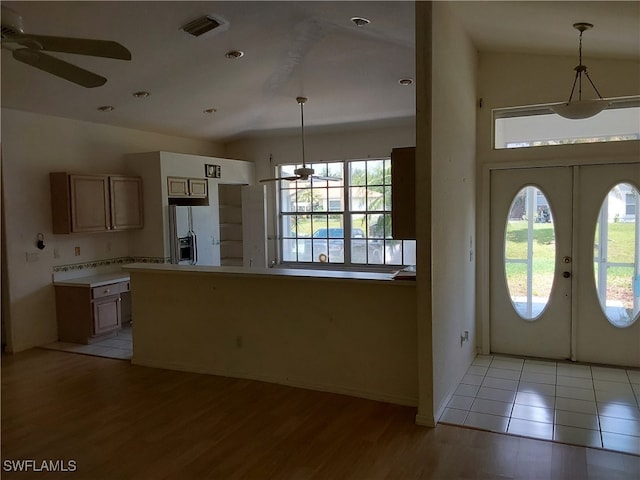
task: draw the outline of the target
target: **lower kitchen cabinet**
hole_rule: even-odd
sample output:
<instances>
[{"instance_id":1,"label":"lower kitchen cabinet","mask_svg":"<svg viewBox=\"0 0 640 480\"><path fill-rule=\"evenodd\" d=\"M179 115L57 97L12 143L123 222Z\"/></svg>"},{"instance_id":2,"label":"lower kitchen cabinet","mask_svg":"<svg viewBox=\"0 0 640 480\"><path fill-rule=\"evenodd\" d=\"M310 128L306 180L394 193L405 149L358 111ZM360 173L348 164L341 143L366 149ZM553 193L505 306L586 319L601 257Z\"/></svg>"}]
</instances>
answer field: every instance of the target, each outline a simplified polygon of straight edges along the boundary
<instances>
[{"instance_id":1,"label":"lower kitchen cabinet","mask_svg":"<svg viewBox=\"0 0 640 480\"><path fill-rule=\"evenodd\" d=\"M120 296L112 296L99 299L93 300L93 333L96 335L100 335L105 333L109 333L120 328L121 324L121 307L120 309L121 300Z\"/></svg>"},{"instance_id":2,"label":"lower kitchen cabinet","mask_svg":"<svg viewBox=\"0 0 640 480\"><path fill-rule=\"evenodd\" d=\"M95 286L85 285L55 285L56 308L59 341L88 344L101 339L106 335L114 333L121 328L122 318L122 295L127 295L130 289L129 281L122 281ZM126 318L130 316L125 313Z\"/></svg>"}]
</instances>

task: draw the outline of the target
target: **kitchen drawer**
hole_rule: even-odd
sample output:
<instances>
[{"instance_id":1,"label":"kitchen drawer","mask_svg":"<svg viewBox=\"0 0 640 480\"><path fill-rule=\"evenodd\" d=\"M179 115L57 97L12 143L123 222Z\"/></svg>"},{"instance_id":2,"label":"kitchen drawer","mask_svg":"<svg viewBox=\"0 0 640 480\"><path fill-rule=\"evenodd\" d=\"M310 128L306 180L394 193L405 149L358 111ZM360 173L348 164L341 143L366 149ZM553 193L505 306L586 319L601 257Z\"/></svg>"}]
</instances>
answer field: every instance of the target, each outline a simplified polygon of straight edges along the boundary
<instances>
[{"instance_id":1,"label":"kitchen drawer","mask_svg":"<svg viewBox=\"0 0 640 480\"><path fill-rule=\"evenodd\" d=\"M104 285L99 287L92 288L92 299L96 299L118 294L129 291L129 281L125 282L122 282L111 284Z\"/></svg>"}]
</instances>

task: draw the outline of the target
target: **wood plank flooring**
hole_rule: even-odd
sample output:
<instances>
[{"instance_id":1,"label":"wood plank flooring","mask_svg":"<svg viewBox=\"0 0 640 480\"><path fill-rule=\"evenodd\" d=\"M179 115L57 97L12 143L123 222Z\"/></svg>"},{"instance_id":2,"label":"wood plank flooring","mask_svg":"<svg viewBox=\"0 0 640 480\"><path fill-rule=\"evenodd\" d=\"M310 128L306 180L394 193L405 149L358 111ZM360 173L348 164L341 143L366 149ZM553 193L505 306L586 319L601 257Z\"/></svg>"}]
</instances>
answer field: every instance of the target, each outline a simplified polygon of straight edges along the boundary
<instances>
[{"instance_id":1,"label":"wood plank flooring","mask_svg":"<svg viewBox=\"0 0 640 480\"><path fill-rule=\"evenodd\" d=\"M521 479L640 479L640 457L444 425L431 429L414 425L415 409L338 395L259 382L133 366L129 362L47 350L36 349L2 357L2 478L144 480L261 479ZM6 461L19 459L76 461L76 472L9 472Z\"/></svg>"}]
</instances>

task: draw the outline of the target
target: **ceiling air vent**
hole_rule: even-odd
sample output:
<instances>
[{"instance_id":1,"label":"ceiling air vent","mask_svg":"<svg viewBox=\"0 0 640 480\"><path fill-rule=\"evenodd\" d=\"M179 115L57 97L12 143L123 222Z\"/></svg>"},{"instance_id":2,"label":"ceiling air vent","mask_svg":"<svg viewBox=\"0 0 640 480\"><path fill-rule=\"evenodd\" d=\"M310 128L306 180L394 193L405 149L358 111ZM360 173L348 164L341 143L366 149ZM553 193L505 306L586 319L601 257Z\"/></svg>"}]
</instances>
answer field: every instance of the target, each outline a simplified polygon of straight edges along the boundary
<instances>
[{"instance_id":1,"label":"ceiling air vent","mask_svg":"<svg viewBox=\"0 0 640 480\"><path fill-rule=\"evenodd\" d=\"M224 22L213 17L209 16L202 16L188 23L181 28L188 33L192 35L197 37L202 35L225 24Z\"/></svg>"}]
</instances>

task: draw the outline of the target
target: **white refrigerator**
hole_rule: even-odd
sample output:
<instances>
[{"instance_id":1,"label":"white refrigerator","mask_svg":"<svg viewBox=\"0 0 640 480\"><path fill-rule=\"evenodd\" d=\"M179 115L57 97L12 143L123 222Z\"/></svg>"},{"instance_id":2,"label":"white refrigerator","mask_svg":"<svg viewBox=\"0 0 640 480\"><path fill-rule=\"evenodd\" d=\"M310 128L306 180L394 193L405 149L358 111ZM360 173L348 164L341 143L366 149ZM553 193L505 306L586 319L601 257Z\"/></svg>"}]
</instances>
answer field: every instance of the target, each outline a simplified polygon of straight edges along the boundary
<instances>
[{"instance_id":1,"label":"white refrigerator","mask_svg":"<svg viewBox=\"0 0 640 480\"><path fill-rule=\"evenodd\" d=\"M171 264L214 266L220 266L219 220L218 213L215 208L206 206L185 206L169 205L169 215L171 259Z\"/></svg>"}]
</instances>

